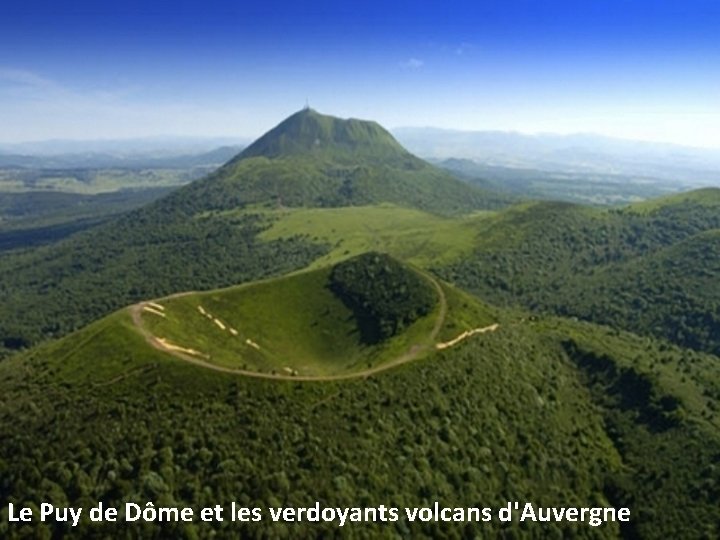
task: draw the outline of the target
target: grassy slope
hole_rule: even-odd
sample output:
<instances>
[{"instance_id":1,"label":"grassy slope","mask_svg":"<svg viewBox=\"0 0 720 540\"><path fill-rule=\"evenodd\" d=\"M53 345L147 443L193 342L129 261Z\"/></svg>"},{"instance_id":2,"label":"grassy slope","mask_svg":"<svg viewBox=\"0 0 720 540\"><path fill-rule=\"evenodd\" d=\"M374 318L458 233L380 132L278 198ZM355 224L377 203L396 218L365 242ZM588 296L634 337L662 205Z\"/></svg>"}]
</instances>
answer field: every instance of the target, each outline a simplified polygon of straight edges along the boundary
<instances>
[{"instance_id":1,"label":"grassy slope","mask_svg":"<svg viewBox=\"0 0 720 540\"><path fill-rule=\"evenodd\" d=\"M311 267L316 268L332 264L350 256L373 250L379 250L422 267L446 261L452 261L472 251L479 222L492 213L488 212L453 218L443 217L418 210L389 204L341 208L324 208L269 210L264 214L273 220L270 228L260 234L260 239L275 240L301 234L315 241L332 246L329 253L315 260Z\"/></svg>"},{"instance_id":2,"label":"grassy slope","mask_svg":"<svg viewBox=\"0 0 720 540\"><path fill-rule=\"evenodd\" d=\"M171 344L203 353L195 356L217 366L269 374L318 376L350 373L376 367L403 357L411 350L420 349L421 354L438 342L449 341L466 331L499 323L504 325L521 316L492 308L451 285L440 283L447 306L445 318L440 320L442 308L440 303L426 316L417 321L398 335L372 346L362 344L352 312L327 288L330 269L326 268L204 293L194 293L154 300L163 308L164 317L148 311L140 312L143 327L153 336L168 340ZM441 320L434 341L432 335ZM218 319L225 328L221 328L213 319ZM249 344L247 339L258 345L259 349Z\"/></svg>"},{"instance_id":3,"label":"grassy slope","mask_svg":"<svg viewBox=\"0 0 720 540\"><path fill-rule=\"evenodd\" d=\"M426 345L439 312L439 305L428 315L415 323L401 335L372 347L361 345L352 312L327 288L329 272L328 268L224 290L194 294L158 301L165 309L166 318L145 311L142 316L144 325L156 336L168 339L174 344L200 351L210 356L209 362L231 368L274 373L295 372L300 375L327 375L353 371L377 365L403 354L413 345ZM222 322L225 330L199 311L198 306ZM247 343L248 339L259 346L259 350ZM230 327L238 332L237 337L230 332Z\"/></svg>"},{"instance_id":4,"label":"grassy slope","mask_svg":"<svg viewBox=\"0 0 720 540\"><path fill-rule=\"evenodd\" d=\"M311 155L315 157L338 156L353 162L367 158L379 161L396 161L417 160L398 143L391 134L376 122L356 119L343 119L321 114L312 109L306 108L290 116L245 149L231 163L248 158L260 156L270 158L293 155Z\"/></svg>"},{"instance_id":5,"label":"grassy slope","mask_svg":"<svg viewBox=\"0 0 720 540\"><path fill-rule=\"evenodd\" d=\"M720 456L720 378L718 374L718 357L638 338L634 335L563 320L549 323L562 341L570 358L581 369L581 377L603 415L607 431L623 460L624 471L615 478L608 492L616 494L611 498L637 508L632 533L640 537L713 538L720 534L720 514L717 503L720 492L720 473L715 464Z\"/></svg>"}]
</instances>

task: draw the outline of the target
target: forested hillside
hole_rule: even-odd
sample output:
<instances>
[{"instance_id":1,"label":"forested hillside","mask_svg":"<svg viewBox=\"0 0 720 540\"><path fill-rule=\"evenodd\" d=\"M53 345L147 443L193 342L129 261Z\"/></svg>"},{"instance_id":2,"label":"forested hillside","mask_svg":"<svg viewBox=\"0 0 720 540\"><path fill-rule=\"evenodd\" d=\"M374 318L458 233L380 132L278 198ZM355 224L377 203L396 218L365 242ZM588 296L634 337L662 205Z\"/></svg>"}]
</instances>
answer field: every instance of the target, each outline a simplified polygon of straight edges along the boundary
<instances>
[{"instance_id":1,"label":"forested hillside","mask_svg":"<svg viewBox=\"0 0 720 540\"><path fill-rule=\"evenodd\" d=\"M720 260L718 256L718 232L720 228L720 189L705 189L620 209L596 210L564 203L534 203L501 213L486 227L474 253L452 264L436 268L439 274L499 305L518 304L534 310L579 317L643 334L665 338L687 347L719 353L717 315L720 304L720 288L714 286L720 276Z\"/></svg>"},{"instance_id":2,"label":"forested hillside","mask_svg":"<svg viewBox=\"0 0 720 540\"><path fill-rule=\"evenodd\" d=\"M306 265L325 251L323 247L299 238L260 243L255 237L264 227L254 216L225 220L212 220L162 212L151 206L130 213L108 224L74 236L68 240L26 252L13 252L0 257L0 290L3 300L0 306L0 345L11 350L26 347L45 338L63 335L129 303L178 291L225 286L297 269Z\"/></svg>"},{"instance_id":3,"label":"forested hillside","mask_svg":"<svg viewBox=\"0 0 720 540\"><path fill-rule=\"evenodd\" d=\"M610 523L597 528L571 523L433 525L407 522L348 524L341 534L348 538L395 534L432 538L491 534L503 538L571 535L580 538L632 537L653 538L714 537L720 528L717 500L720 478L713 464L720 454L718 358L583 324L553 319L530 320L518 313L497 313L498 330L469 338L455 346L375 376L332 382L276 381L229 375L186 363L150 348L125 310L58 341L1 363L0 460L3 470L0 498L20 504L40 501L89 506L99 499L112 506L128 500L153 501L156 506L206 506L235 503L249 507L310 506L319 500L323 506L354 507L446 505L467 507L502 506L509 500L527 500L543 506L628 506L632 511L630 524ZM335 534L338 523L279 525L268 520L259 523L131 524L131 535L207 537L211 528L246 537ZM63 524L13 525L13 534L31 536L69 531ZM475 300L454 295L449 310L454 324L473 313ZM98 537L114 533L114 525L81 523L75 534ZM8 523L2 519L0 534L9 533Z\"/></svg>"},{"instance_id":4,"label":"forested hillside","mask_svg":"<svg viewBox=\"0 0 720 540\"><path fill-rule=\"evenodd\" d=\"M375 204L383 202L450 215L474 210L503 207L515 200L514 196L472 187L409 153L384 129L374 122L351 119L343 120L318 113L311 109L305 109L286 119L206 179L193 183L163 201L174 208L180 207L191 212L234 209L254 205L273 207L338 207Z\"/></svg>"}]
</instances>

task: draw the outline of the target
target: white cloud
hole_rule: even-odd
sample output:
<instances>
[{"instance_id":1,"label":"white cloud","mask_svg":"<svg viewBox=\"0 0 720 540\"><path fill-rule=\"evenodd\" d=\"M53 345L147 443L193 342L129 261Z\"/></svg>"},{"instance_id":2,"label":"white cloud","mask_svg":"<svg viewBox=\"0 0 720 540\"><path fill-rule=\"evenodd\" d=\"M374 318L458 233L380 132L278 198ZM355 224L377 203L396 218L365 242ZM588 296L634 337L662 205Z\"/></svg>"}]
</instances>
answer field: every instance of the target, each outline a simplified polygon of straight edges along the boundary
<instances>
[{"instance_id":1,"label":"white cloud","mask_svg":"<svg viewBox=\"0 0 720 540\"><path fill-rule=\"evenodd\" d=\"M82 103L87 101L96 102L110 102L127 94L130 90L126 88L114 88L110 90L81 90L69 87L31 71L20 69L0 67L0 94L10 95L18 103L64 103L73 102Z\"/></svg>"},{"instance_id":2,"label":"white cloud","mask_svg":"<svg viewBox=\"0 0 720 540\"><path fill-rule=\"evenodd\" d=\"M42 88L48 88L54 86L53 82L38 75L32 72L25 70L9 68L0 68L0 83L4 83L7 85L28 86Z\"/></svg>"},{"instance_id":3,"label":"white cloud","mask_svg":"<svg viewBox=\"0 0 720 540\"><path fill-rule=\"evenodd\" d=\"M53 81L27 70L0 67L0 96L4 96L14 100L19 100L24 101L42 99L52 96L56 97L66 93L62 86Z\"/></svg>"},{"instance_id":4,"label":"white cloud","mask_svg":"<svg viewBox=\"0 0 720 540\"><path fill-rule=\"evenodd\" d=\"M406 61L401 64L404 67L410 69L419 69L423 67L425 63L423 60L412 57Z\"/></svg>"}]
</instances>

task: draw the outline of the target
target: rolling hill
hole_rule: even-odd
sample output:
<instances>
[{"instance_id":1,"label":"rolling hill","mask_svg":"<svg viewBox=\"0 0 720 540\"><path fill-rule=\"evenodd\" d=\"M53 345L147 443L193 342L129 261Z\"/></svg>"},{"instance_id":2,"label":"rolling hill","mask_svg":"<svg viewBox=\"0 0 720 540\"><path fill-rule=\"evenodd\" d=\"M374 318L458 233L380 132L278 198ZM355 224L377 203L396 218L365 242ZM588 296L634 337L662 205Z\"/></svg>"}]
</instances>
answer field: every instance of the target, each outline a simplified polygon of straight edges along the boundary
<instances>
[{"instance_id":1,"label":"rolling hill","mask_svg":"<svg viewBox=\"0 0 720 540\"><path fill-rule=\"evenodd\" d=\"M161 204L191 212L227 210L251 206L276 207L339 207L390 203L438 214L451 215L475 210L502 207L514 200L512 196L472 187L409 153L384 129L374 122L351 119L345 120L320 114L311 109L304 109L291 116L257 140L225 165L205 179L195 182L163 200Z\"/></svg>"},{"instance_id":2,"label":"rolling hill","mask_svg":"<svg viewBox=\"0 0 720 540\"><path fill-rule=\"evenodd\" d=\"M542 506L628 506L632 513L631 523L609 523L598 528L576 523L411 523L406 520L345 525L342 535L352 538L393 535L427 538L475 535L594 538L633 537L652 538L713 536L720 526L716 497L720 479L713 464L720 452L720 382L716 369L718 358L588 324L494 308L444 282L437 281L445 312L436 330L438 309L388 339L373 373L351 363L363 347L360 323L328 287L334 273L346 263L373 270L375 261L394 265L372 253L334 266L232 288L157 299L118 311L71 334L0 363L0 465L3 469L0 499L28 504L41 500L78 506L102 502L118 506L127 500L152 500L158 505L199 507L234 502L248 507L311 506L316 501L331 507L432 506L434 500L453 507L501 507L509 500L531 501ZM132 533L148 537L240 534L246 537L333 534L338 523L275 524L270 519L257 523L132 524ZM114 525L82 521L76 530L65 524L12 524L13 535L112 535ZM200 362L151 342L159 335L211 353ZM397 275L425 278L411 287L436 293L431 280L398 262ZM382 310L383 286L364 295L368 309ZM422 353L395 363L396 355L412 351L417 342L425 347ZM293 373L314 358L315 378ZM9 535L10 524L0 521L0 534ZM337 364L335 346L348 351ZM278 357L255 358L266 349ZM358 278L354 285L367 288L367 280ZM249 339L260 348L242 346Z\"/></svg>"},{"instance_id":3,"label":"rolling hill","mask_svg":"<svg viewBox=\"0 0 720 540\"><path fill-rule=\"evenodd\" d=\"M482 222L486 225L473 253L468 253L453 263L435 265L437 274L497 305L521 305L532 310L576 317L666 339L684 346L719 354L716 315L720 301L718 289L714 284L720 276L717 237L720 226L720 189L708 188L628 206L621 209L594 209L566 203L543 202L517 206Z\"/></svg>"}]
</instances>

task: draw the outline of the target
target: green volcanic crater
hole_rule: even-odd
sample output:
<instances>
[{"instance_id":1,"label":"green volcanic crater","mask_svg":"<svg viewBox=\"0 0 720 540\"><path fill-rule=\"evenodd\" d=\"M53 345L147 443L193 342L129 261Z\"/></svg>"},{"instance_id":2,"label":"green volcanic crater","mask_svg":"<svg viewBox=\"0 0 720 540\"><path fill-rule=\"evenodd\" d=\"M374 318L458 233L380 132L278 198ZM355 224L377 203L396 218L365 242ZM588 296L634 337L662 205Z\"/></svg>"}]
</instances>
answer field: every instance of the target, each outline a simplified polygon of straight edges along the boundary
<instances>
[{"instance_id":1,"label":"green volcanic crater","mask_svg":"<svg viewBox=\"0 0 720 540\"><path fill-rule=\"evenodd\" d=\"M190 362L220 369L282 377L318 377L370 372L388 365L408 361L433 348L447 311L445 293L434 279L386 255L369 252L332 267L210 292L181 294L135 305L131 309L135 323L153 346Z\"/></svg>"}]
</instances>

